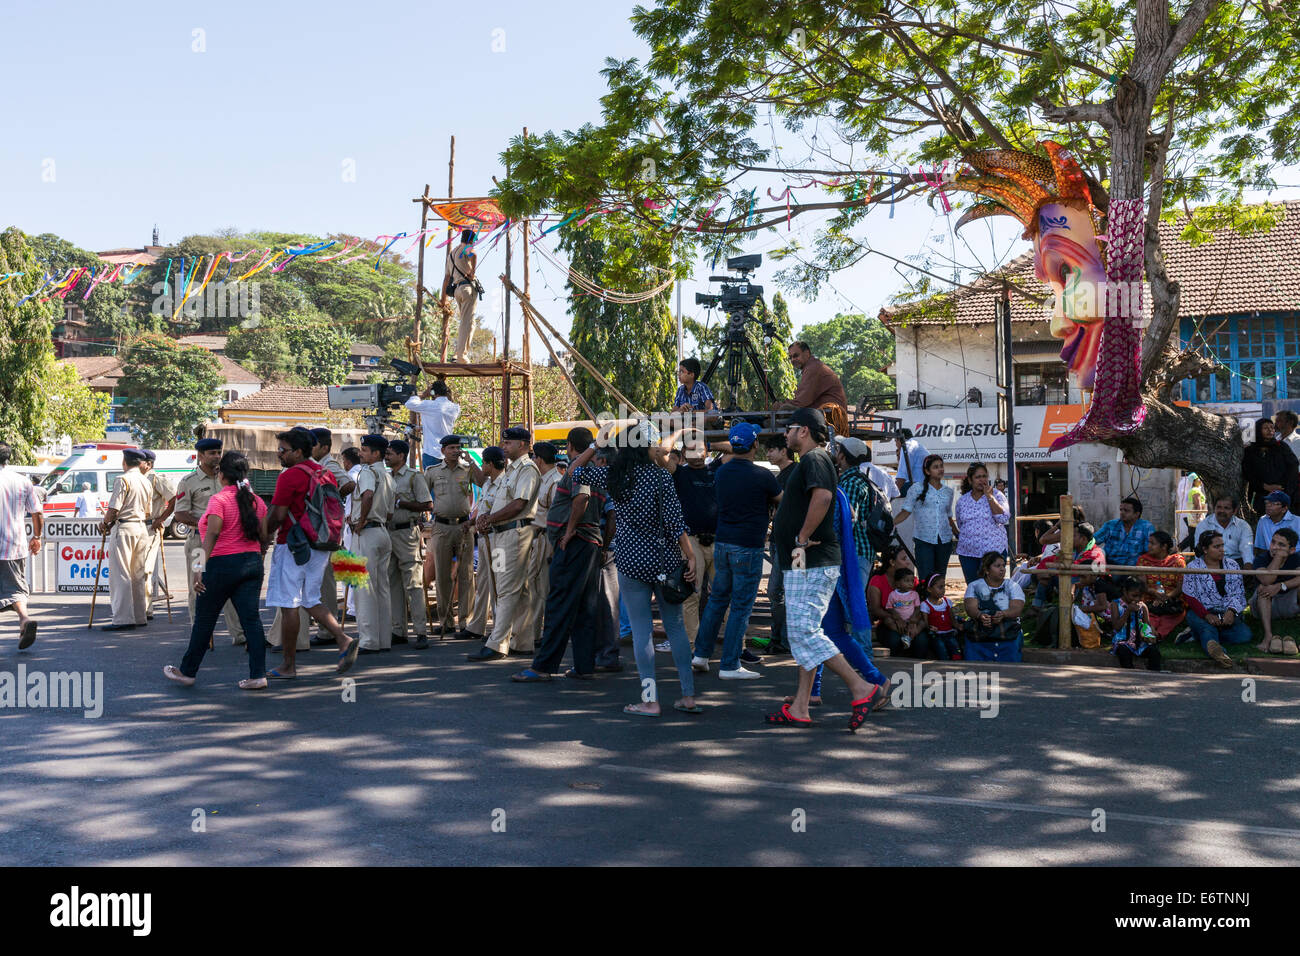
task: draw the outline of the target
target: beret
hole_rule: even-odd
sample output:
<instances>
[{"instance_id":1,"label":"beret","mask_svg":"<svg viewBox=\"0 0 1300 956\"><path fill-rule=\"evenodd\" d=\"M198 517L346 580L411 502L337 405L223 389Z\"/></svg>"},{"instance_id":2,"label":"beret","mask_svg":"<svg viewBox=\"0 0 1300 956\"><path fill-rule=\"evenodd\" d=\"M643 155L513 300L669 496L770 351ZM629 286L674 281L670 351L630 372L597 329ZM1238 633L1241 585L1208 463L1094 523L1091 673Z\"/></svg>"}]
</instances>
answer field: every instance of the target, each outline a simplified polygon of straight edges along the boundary
<instances>
[{"instance_id":1,"label":"beret","mask_svg":"<svg viewBox=\"0 0 1300 956\"><path fill-rule=\"evenodd\" d=\"M444 447L450 444L463 444L463 440L462 436L454 434L448 434L443 437L440 442L440 445Z\"/></svg>"},{"instance_id":2,"label":"beret","mask_svg":"<svg viewBox=\"0 0 1300 956\"><path fill-rule=\"evenodd\" d=\"M388 440L381 435L375 434L368 434L361 438L360 443L362 446L383 451L387 450L389 444Z\"/></svg>"},{"instance_id":3,"label":"beret","mask_svg":"<svg viewBox=\"0 0 1300 956\"><path fill-rule=\"evenodd\" d=\"M198 440L193 447L197 451L220 450L223 446L222 440L217 438L205 438Z\"/></svg>"},{"instance_id":4,"label":"beret","mask_svg":"<svg viewBox=\"0 0 1300 956\"><path fill-rule=\"evenodd\" d=\"M508 427L503 431L502 436L503 440L510 440L531 441L531 435L528 429L520 426Z\"/></svg>"}]
</instances>

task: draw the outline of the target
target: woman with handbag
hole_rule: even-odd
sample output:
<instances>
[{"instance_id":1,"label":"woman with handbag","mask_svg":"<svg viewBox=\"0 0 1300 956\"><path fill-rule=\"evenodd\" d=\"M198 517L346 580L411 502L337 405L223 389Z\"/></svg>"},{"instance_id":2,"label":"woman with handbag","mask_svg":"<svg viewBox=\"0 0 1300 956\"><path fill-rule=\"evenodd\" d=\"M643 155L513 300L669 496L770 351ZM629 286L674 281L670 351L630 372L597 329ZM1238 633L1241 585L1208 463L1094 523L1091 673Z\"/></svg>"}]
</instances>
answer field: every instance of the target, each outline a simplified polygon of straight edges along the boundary
<instances>
[{"instance_id":1,"label":"woman with handbag","mask_svg":"<svg viewBox=\"0 0 1300 956\"><path fill-rule=\"evenodd\" d=\"M1209 573L1183 575L1183 596L1187 609L1187 624L1207 655L1222 667L1232 668L1234 664L1222 645L1246 643L1251 640L1251 631L1242 618L1246 603L1242 576L1234 574L1224 574L1224 570L1238 570L1238 564L1225 556L1223 535L1213 529L1201 533L1196 546L1196 556L1187 566L1189 570L1203 570Z\"/></svg>"},{"instance_id":2,"label":"woman with handbag","mask_svg":"<svg viewBox=\"0 0 1300 956\"><path fill-rule=\"evenodd\" d=\"M964 603L971 630L966 645L966 660L1021 662L1023 637L1019 616L1024 606L1025 598L1023 590L1006 576L1006 557L997 551L988 551L981 558L978 578L970 584L965 594Z\"/></svg>"},{"instance_id":3,"label":"woman with handbag","mask_svg":"<svg viewBox=\"0 0 1300 956\"><path fill-rule=\"evenodd\" d=\"M671 475L651 460L650 447L654 442L645 423L641 421L623 429L612 442L617 450L613 463L608 468L589 465L598 448L611 444L604 427L594 444L581 454L571 466L574 483L608 491L614 503L617 532L613 540L620 596L632 622L634 652L642 687L641 702L624 707L625 714L658 717L661 713L655 677L655 654L652 642L651 597L656 597L682 688L682 697L673 704L676 710L694 714L702 713L694 698L691 644L685 629L681 604L692 591L695 578L695 558Z\"/></svg>"},{"instance_id":4,"label":"woman with handbag","mask_svg":"<svg viewBox=\"0 0 1300 956\"><path fill-rule=\"evenodd\" d=\"M1144 600L1148 607L1151 628L1160 639L1168 638L1186 619L1186 608L1183 601L1181 575L1146 575ZM1185 568L1186 563L1181 554L1175 550L1172 536L1165 532L1157 530L1150 534L1147 552L1138 556L1137 563L1140 567Z\"/></svg>"}]
</instances>

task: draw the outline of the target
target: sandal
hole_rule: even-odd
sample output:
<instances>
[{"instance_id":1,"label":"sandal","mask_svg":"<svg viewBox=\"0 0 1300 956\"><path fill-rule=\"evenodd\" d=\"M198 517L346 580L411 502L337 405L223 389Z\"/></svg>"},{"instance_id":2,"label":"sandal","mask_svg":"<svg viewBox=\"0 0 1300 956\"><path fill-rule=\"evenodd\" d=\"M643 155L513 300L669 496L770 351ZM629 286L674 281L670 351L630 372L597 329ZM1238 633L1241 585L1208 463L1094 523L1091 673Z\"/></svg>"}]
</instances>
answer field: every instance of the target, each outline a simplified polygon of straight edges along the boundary
<instances>
[{"instance_id":1,"label":"sandal","mask_svg":"<svg viewBox=\"0 0 1300 956\"><path fill-rule=\"evenodd\" d=\"M676 701L673 706L675 710L685 713L698 715L703 713L704 709L697 704L687 707L680 701Z\"/></svg>"},{"instance_id":2,"label":"sandal","mask_svg":"<svg viewBox=\"0 0 1300 956\"><path fill-rule=\"evenodd\" d=\"M341 674L346 673L355 663L361 648L360 642L360 638L356 636L346 650L340 653L336 670L336 673Z\"/></svg>"},{"instance_id":3,"label":"sandal","mask_svg":"<svg viewBox=\"0 0 1300 956\"><path fill-rule=\"evenodd\" d=\"M873 712L889 706L890 702L890 694L892 683L888 677L884 684L876 685L876 689L873 694L878 692L878 696L874 704L871 709Z\"/></svg>"},{"instance_id":4,"label":"sandal","mask_svg":"<svg viewBox=\"0 0 1300 956\"><path fill-rule=\"evenodd\" d=\"M20 638L17 650L24 650L34 644L37 627L37 621L29 619L20 627Z\"/></svg>"},{"instance_id":5,"label":"sandal","mask_svg":"<svg viewBox=\"0 0 1300 956\"><path fill-rule=\"evenodd\" d=\"M195 678L184 675L178 668L173 665L166 665L163 669L164 676L176 683L186 687L193 686L196 682Z\"/></svg>"},{"instance_id":6,"label":"sandal","mask_svg":"<svg viewBox=\"0 0 1300 956\"><path fill-rule=\"evenodd\" d=\"M819 697L810 697L809 702L809 706L821 706L823 700ZM794 703L796 697L792 696L783 697L783 703L787 705Z\"/></svg>"},{"instance_id":7,"label":"sandal","mask_svg":"<svg viewBox=\"0 0 1300 956\"><path fill-rule=\"evenodd\" d=\"M1297 647L1296 641L1292 638L1289 637L1284 639L1282 645L1282 653L1285 655L1295 655L1300 652L1300 651Z\"/></svg>"},{"instance_id":8,"label":"sandal","mask_svg":"<svg viewBox=\"0 0 1300 956\"><path fill-rule=\"evenodd\" d=\"M780 712L766 714L764 720L766 725L776 725L806 727L814 726L812 719L801 719L793 717L787 704L783 704Z\"/></svg>"},{"instance_id":9,"label":"sandal","mask_svg":"<svg viewBox=\"0 0 1300 956\"><path fill-rule=\"evenodd\" d=\"M276 669L271 669L266 672L266 676L269 678L287 680L297 679L297 674L287 675L282 674Z\"/></svg>"},{"instance_id":10,"label":"sandal","mask_svg":"<svg viewBox=\"0 0 1300 956\"><path fill-rule=\"evenodd\" d=\"M868 715L873 708L870 702L882 685L876 685L876 689L868 696L852 703L852 714L849 721L849 730L852 734L865 723Z\"/></svg>"},{"instance_id":11,"label":"sandal","mask_svg":"<svg viewBox=\"0 0 1300 956\"><path fill-rule=\"evenodd\" d=\"M267 689L269 685L269 681L265 678L253 679L251 678L242 680L238 682L238 687L242 690L250 691Z\"/></svg>"},{"instance_id":12,"label":"sandal","mask_svg":"<svg viewBox=\"0 0 1300 956\"><path fill-rule=\"evenodd\" d=\"M1273 637L1269 643L1267 648L1267 652L1273 654L1279 654L1283 652L1283 642L1281 638L1277 637Z\"/></svg>"},{"instance_id":13,"label":"sandal","mask_svg":"<svg viewBox=\"0 0 1300 956\"><path fill-rule=\"evenodd\" d=\"M570 668L565 671L565 677L567 678L581 680L594 680L594 674L577 672L574 668Z\"/></svg>"},{"instance_id":14,"label":"sandal","mask_svg":"<svg viewBox=\"0 0 1300 956\"><path fill-rule=\"evenodd\" d=\"M553 675L539 672L531 668L527 668L517 673L510 676L513 682L535 682L550 681Z\"/></svg>"},{"instance_id":15,"label":"sandal","mask_svg":"<svg viewBox=\"0 0 1300 956\"><path fill-rule=\"evenodd\" d=\"M651 717L660 717L662 712L652 712L639 709L639 705L630 704L623 707L623 713L629 715Z\"/></svg>"}]
</instances>

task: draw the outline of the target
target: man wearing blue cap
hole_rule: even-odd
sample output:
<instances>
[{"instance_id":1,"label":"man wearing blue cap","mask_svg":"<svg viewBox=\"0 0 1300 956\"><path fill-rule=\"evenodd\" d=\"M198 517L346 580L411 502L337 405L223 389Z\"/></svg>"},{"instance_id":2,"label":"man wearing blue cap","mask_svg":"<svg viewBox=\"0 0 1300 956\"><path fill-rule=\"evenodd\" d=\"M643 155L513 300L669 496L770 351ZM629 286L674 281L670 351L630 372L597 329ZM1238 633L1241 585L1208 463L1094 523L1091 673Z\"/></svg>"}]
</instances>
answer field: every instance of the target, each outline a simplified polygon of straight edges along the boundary
<instances>
[{"instance_id":1,"label":"man wearing blue cap","mask_svg":"<svg viewBox=\"0 0 1300 956\"><path fill-rule=\"evenodd\" d=\"M1280 528L1288 528L1300 534L1300 517L1289 511L1291 499L1285 491L1275 490L1263 497L1264 514L1260 517L1256 527L1254 542L1254 566L1261 568L1268 566L1270 559L1270 548L1273 536ZM1110 560L1110 551L1106 555Z\"/></svg>"},{"instance_id":2,"label":"man wearing blue cap","mask_svg":"<svg viewBox=\"0 0 1300 956\"><path fill-rule=\"evenodd\" d=\"M723 679L752 679L761 676L741 666L744 637L763 573L765 539L772 507L780 501L781 489L774 474L754 462L755 446L760 429L757 425L740 421L731 427L728 438L732 457L717 469L714 482L718 501L717 529L713 547L713 581L708 600L700 619L692 664L696 671L707 672L718 633L727 616L719 677Z\"/></svg>"},{"instance_id":3,"label":"man wearing blue cap","mask_svg":"<svg viewBox=\"0 0 1300 956\"><path fill-rule=\"evenodd\" d=\"M174 502L173 523L190 529L184 540L185 567L191 569L196 553L202 550L201 536L197 532L197 526L212 496L222 489L218 469L224 443L218 438L202 438L193 445L196 455L196 468L181 479L177 486ZM224 608L224 616L233 644L238 645L246 643L234 604L228 601ZM191 624L195 616L195 591L190 587L187 597Z\"/></svg>"},{"instance_id":4,"label":"man wearing blue cap","mask_svg":"<svg viewBox=\"0 0 1300 956\"><path fill-rule=\"evenodd\" d=\"M123 451L123 474L116 480L108 506L100 526L102 533L112 529L108 550L112 623L103 629L113 631L142 627L147 624L147 586L145 562L148 553L150 533L148 524L152 489L148 481L139 471L139 464L147 458L140 448L128 448Z\"/></svg>"}]
</instances>

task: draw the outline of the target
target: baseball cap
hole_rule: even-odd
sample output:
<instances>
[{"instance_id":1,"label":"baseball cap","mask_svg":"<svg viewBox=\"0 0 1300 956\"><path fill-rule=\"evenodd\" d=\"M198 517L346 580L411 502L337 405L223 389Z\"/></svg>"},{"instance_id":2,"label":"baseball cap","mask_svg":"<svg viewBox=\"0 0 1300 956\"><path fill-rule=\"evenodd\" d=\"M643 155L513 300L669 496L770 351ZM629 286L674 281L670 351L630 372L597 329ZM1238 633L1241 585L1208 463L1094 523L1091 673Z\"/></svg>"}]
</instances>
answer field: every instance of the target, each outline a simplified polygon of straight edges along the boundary
<instances>
[{"instance_id":1,"label":"baseball cap","mask_svg":"<svg viewBox=\"0 0 1300 956\"><path fill-rule=\"evenodd\" d=\"M849 436L837 436L835 440L836 444L844 450L850 456L861 459L870 457L870 451L868 446L863 440Z\"/></svg>"},{"instance_id":2,"label":"baseball cap","mask_svg":"<svg viewBox=\"0 0 1300 956\"><path fill-rule=\"evenodd\" d=\"M789 424L794 425L808 427L815 437L824 438L828 432L824 415L819 409L809 408L797 408L792 413L789 419Z\"/></svg>"},{"instance_id":3,"label":"baseball cap","mask_svg":"<svg viewBox=\"0 0 1300 956\"><path fill-rule=\"evenodd\" d=\"M729 429L728 440L733 448L744 451L752 448L761 430L757 425L747 422L738 422Z\"/></svg>"},{"instance_id":4,"label":"baseball cap","mask_svg":"<svg viewBox=\"0 0 1300 956\"><path fill-rule=\"evenodd\" d=\"M1281 490L1270 492L1265 498L1265 501L1274 502L1279 502L1285 505L1289 506L1291 500L1289 495Z\"/></svg>"}]
</instances>

